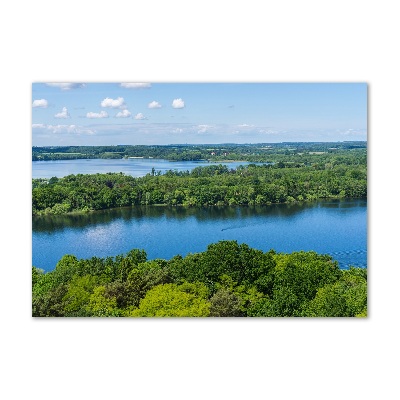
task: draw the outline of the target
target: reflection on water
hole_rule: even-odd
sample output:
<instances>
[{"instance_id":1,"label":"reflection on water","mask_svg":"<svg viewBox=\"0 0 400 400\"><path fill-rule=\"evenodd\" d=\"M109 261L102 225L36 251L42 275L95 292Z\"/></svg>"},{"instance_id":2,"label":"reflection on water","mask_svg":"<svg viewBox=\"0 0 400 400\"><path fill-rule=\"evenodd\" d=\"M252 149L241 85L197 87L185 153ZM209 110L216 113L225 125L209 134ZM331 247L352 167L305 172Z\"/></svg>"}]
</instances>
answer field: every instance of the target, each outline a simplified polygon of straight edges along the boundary
<instances>
[{"instance_id":1,"label":"reflection on water","mask_svg":"<svg viewBox=\"0 0 400 400\"><path fill-rule=\"evenodd\" d=\"M67 160L37 161L32 161L32 178L50 178L54 176L60 178L72 174L90 174L114 172L118 173L121 172L136 177L142 177L151 172L153 167L158 172L164 173L169 170L180 171L190 171L199 166L205 166L216 164L206 161L170 161L162 159L131 159L89 159ZM264 163L238 162L218 162L217 164L221 164L234 169L240 165L257 164L266 164Z\"/></svg>"},{"instance_id":2,"label":"reflection on water","mask_svg":"<svg viewBox=\"0 0 400 400\"><path fill-rule=\"evenodd\" d=\"M239 218L241 220L248 218L253 218L258 216L283 217L288 217L312 209L318 208L339 209L341 210L367 207L367 201L362 199L356 200L336 200L298 203L290 204L276 204L265 206L245 206L239 207L233 206L196 208L157 206L146 206L126 207L114 209L96 211L84 214L74 214L43 216L33 216L32 225L33 232L43 232L50 233L67 228L78 228L87 227L92 225L112 223L114 220L120 219L128 221L134 219L139 220L145 218L150 220L164 217L168 219L174 219L181 220L193 217L200 221L209 220L226 220Z\"/></svg>"},{"instance_id":3,"label":"reflection on water","mask_svg":"<svg viewBox=\"0 0 400 400\"><path fill-rule=\"evenodd\" d=\"M99 211L85 214L33 217L33 265L48 270L53 269L60 258L65 254L73 254L80 258L115 256L136 248L145 249L149 259L158 258L168 259L178 254L184 255L206 250L208 244L223 240L234 240L265 251L272 248L279 252L290 252L304 250L313 250L320 253L329 254L345 268L351 265L366 267L367 258L367 200L331 200L324 201L264 206L187 208L181 207L161 207L147 206Z\"/></svg>"}]
</instances>

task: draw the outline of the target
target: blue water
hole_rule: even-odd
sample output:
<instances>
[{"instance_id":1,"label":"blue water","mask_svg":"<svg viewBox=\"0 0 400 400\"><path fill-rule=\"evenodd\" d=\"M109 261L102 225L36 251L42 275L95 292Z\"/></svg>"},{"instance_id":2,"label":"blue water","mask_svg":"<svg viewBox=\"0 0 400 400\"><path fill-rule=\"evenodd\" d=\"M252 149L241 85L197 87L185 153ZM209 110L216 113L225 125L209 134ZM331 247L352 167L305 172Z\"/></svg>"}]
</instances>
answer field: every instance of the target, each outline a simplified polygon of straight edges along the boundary
<instances>
[{"instance_id":1,"label":"blue water","mask_svg":"<svg viewBox=\"0 0 400 400\"><path fill-rule=\"evenodd\" d=\"M284 204L259 207L219 207L197 208L139 207L100 211L82 215L33 217L32 250L33 265L48 271L53 269L60 258L67 253L82 258L114 256L125 253L134 248L145 249L149 259L159 258L168 259L178 254L183 255L206 250L208 244L222 240L234 240L264 251L271 249L281 252L306 251L311 250L325 254L330 254L337 261L342 269L350 266L367 267L367 200L333 200L290 205Z\"/></svg>"},{"instance_id":2,"label":"blue water","mask_svg":"<svg viewBox=\"0 0 400 400\"><path fill-rule=\"evenodd\" d=\"M136 177L144 176L152 171L152 168L163 173L168 170L189 171L199 166L217 165L206 161L185 161L177 162L160 159L131 159L89 159L67 160L45 161L32 161L32 178L47 178L56 177L60 178L72 174L89 174L113 172L121 172ZM247 165L251 162L218 162L217 164L225 165L229 168L235 168L240 165Z\"/></svg>"}]
</instances>

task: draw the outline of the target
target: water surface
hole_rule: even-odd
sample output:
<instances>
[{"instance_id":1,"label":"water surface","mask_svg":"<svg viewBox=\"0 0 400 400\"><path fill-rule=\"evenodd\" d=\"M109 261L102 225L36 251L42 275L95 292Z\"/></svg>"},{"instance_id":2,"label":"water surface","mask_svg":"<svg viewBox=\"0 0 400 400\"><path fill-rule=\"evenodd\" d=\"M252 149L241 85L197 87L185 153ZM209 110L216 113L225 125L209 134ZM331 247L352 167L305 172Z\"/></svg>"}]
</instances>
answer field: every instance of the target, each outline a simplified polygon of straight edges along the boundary
<instances>
[{"instance_id":1,"label":"water surface","mask_svg":"<svg viewBox=\"0 0 400 400\"><path fill-rule=\"evenodd\" d=\"M225 162L211 163L207 161L171 161L160 159L143 159L130 158L126 159L88 159L66 160L42 161L32 161L32 178L47 178L56 177L60 178L72 174L91 174L113 172L119 173L120 172L136 177L144 176L152 171L152 168L163 173L169 170L186 171L190 171L199 166L215 165L222 164L234 169L238 166L252 164L249 162Z\"/></svg>"},{"instance_id":2,"label":"water surface","mask_svg":"<svg viewBox=\"0 0 400 400\"><path fill-rule=\"evenodd\" d=\"M259 207L210 207L204 208L160 207L148 206L99 211L81 215L45 216L33 218L32 249L33 265L48 271L53 269L60 258L66 254L73 254L80 258L113 256L125 253L134 248L145 249L149 259L159 258L168 259L178 254L184 256L190 253L205 251L208 244L223 240L234 240L264 251L271 249L281 252L306 251L310 250L331 255L337 260L342 268L346 268L350 265L367 267L367 200L333 200L289 205L283 204Z\"/></svg>"}]
</instances>

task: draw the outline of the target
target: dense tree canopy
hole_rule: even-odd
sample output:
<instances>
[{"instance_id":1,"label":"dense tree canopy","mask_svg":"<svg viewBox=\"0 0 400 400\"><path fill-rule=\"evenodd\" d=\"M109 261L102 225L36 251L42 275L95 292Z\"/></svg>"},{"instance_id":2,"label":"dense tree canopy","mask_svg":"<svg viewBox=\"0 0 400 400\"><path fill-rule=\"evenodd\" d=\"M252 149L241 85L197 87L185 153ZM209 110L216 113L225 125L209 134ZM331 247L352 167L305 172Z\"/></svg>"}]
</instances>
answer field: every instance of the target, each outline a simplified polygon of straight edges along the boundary
<instances>
[{"instance_id":1,"label":"dense tree canopy","mask_svg":"<svg viewBox=\"0 0 400 400\"><path fill-rule=\"evenodd\" d=\"M363 154L354 155L350 154L339 159L332 156L327 160L309 164L300 164L286 163L240 166L235 169L216 164L204 167L198 167L189 172L168 171L161 175L154 171L143 177L137 178L119 173L112 173L88 175L70 175L63 178L32 179L32 209L34 215L45 214L63 214L74 211L81 212L127 206L146 205L190 206L257 205L265 205L275 203L293 202L326 198L367 198L367 167Z\"/></svg>"},{"instance_id":2,"label":"dense tree canopy","mask_svg":"<svg viewBox=\"0 0 400 400\"><path fill-rule=\"evenodd\" d=\"M119 316L134 317L247 317L350 317L367 315L367 274L365 269L352 268L340 271L337 264L328 256L313 252L277 253L272 250L264 252L233 241L223 241L208 245L207 250L201 253L190 254L185 257L178 255L169 260L147 260L145 251L135 249L124 255L105 258L78 259L71 255L64 255L53 271L47 273L32 267L32 316L81 317L115 317Z\"/></svg>"},{"instance_id":3,"label":"dense tree canopy","mask_svg":"<svg viewBox=\"0 0 400 400\"><path fill-rule=\"evenodd\" d=\"M186 161L209 160L213 161L236 160L244 160L254 162L292 161L312 161L317 156L328 154L340 155L344 152L361 150L365 152L367 145L365 141L350 142L315 142L266 143L252 144L215 144L185 145L128 145L106 146L60 146L32 147L32 161L40 161L70 159L89 159L94 158L117 159L130 157L166 159L172 161Z\"/></svg>"},{"instance_id":4,"label":"dense tree canopy","mask_svg":"<svg viewBox=\"0 0 400 400\"><path fill-rule=\"evenodd\" d=\"M277 253L272 250L264 252L233 241L222 241L208 246L206 251L182 257L178 255L169 260L148 260L144 250L134 249L124 255L104 258L78 259L72 255L64 255L53 271L47 273L32 267L32 316L77 317L141 317L195 317L367 317L367 270L352 268L342 271L329 256L313 252ZM34 215L63 214L121 207L165 205L176 211L176 206L194 207L213 206L262 205L297 202L327 198L367 198L367 155L365 142L342 142L338 143L291 143L246 145L150 146L36 147L32 149L33 160L140 157L190 161L204 159L215 161L242 160L265 163L261 165L252 164L232 169L217 163L195 168L191 172L171 170L163 174L153 168L146 176L137 178L119 173L85 175L81 174L32 180L32 211Z\"/></svg>"}]
</instances>

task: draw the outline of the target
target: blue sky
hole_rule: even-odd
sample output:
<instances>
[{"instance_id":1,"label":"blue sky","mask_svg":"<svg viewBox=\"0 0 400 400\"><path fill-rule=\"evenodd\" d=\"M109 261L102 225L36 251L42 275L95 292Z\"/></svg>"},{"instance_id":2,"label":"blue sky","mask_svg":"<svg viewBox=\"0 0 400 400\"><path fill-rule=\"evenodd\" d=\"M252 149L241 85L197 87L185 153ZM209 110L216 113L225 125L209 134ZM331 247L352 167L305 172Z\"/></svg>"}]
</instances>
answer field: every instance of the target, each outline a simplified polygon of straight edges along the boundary
<instances>
[{"instance_id":1,"label":"blue sky","mask_svg":"<svg viewBox=\"0 0 400 400\"><path fill-rule=\"evenodd\" d=\"M70 145L165 144L204 143L269 143L299 141L338 141L367 139L367 83L32 83L32 146Z\"/></svg>"}]
</instances>

